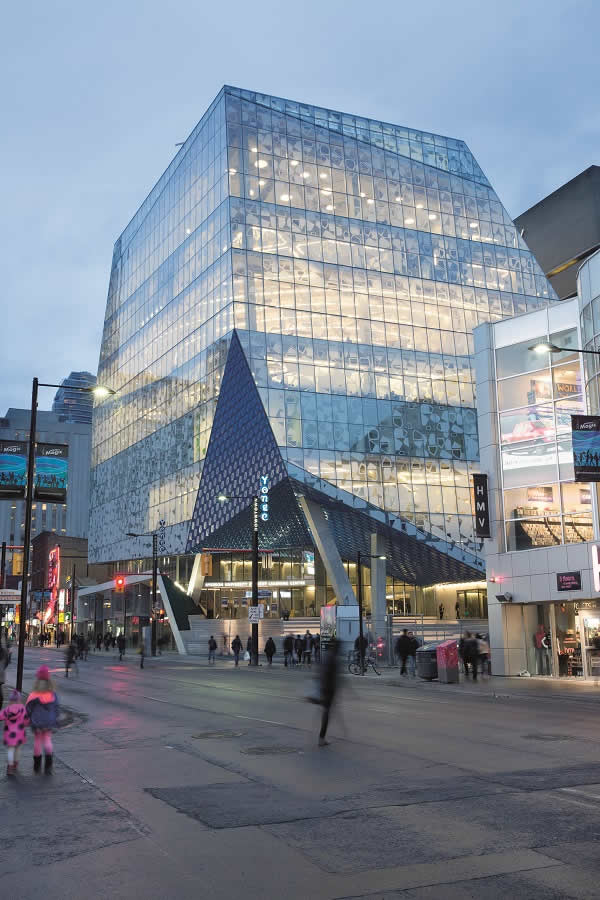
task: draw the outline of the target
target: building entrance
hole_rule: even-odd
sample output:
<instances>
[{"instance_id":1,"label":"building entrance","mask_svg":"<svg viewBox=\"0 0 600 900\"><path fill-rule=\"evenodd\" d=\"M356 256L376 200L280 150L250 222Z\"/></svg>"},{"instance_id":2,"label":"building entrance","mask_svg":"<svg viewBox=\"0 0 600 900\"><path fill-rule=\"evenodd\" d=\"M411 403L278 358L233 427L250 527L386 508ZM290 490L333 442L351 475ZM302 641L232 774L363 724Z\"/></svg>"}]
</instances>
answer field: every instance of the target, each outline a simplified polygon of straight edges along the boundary
<instances>
[{"instance_id":1,"label":"building entrance","mask_svg":"<svg viewBox=\"0 0 600 900\"><path fill-rule=\"evenodd\" d=\"M526 641L527 669L531 675L591 679L596 679L600 674L600 600L583 600L582 601L537 605L523 608L523 615Z\"/></svg>"}]
</instances>

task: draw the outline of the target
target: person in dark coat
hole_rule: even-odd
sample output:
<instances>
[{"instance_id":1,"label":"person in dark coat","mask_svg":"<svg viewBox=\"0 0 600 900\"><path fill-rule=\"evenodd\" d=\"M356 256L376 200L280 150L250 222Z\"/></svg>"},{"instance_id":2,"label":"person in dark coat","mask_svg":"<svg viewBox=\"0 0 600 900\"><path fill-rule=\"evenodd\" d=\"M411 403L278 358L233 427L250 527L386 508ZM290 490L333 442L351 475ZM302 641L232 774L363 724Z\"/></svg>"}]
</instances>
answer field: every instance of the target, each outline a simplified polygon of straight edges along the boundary
<instances>
[{"instance_id":1,"label":"person in dark coat","mask_svg":"<svg viewBox=\"0 0 600 900\"><path fill-rule=\"evenodd\" d=\"M472 673L473 681L477 681L478 655L478 647L477 640L472 636L470 632L465 632L463 648L463 659L465 671L465 677L468 677L470 667Z\"/></svg>"},{"instance_id":2,"label":"person in dark coat","mask_svg":"<svg viewBox=\"0 0 600 900\"><path fill-rule=\"evenodd\" d=\"M400 674L406 676L407 674L406 663L411 651L411 641L408 635L408 629L403 629L402 634L397 639L395 643L395 653L401 663Z\"/></svg>"},{"instance_id":3,"label":"person in dark coat","mask_svg":"<svg viewBox=\"0 0 600 900\"><path fill-rule=\"evenodd\" d=\"M117 639L117 643L119 654L119 661L122 661L125 651L126 643L125 638L123 634L119 634Z\"/></svg>"},{"instance_id":4,"label":"person in dark coat","mask_svg":"<svg viewBox=\"0 0 600 900\"><path fill-rule=\"evenodd\" d=\"M215 665L216 658L217 643L213 635L211 635L208 644L208 663L211 664L211 662Z\"/></svg>"},{"instance_id":5,"label":"person in dark coat","mask_svg":"<svg viewBox=\"0 0 600 900\"><path fill-rule=\"evenodd\" d=\"M265 654L267 657L269 665L272 665L272 659L276 652L276 646L274 641L272 637L269 637L266 642L264 650Z\"/></svg>"},{"instance_id":6,"label":"person in dark coat","mask_svg":"<svg viewBox=\"0 0 600 900\"><path fill-rule=\"evenodd\" d=\"M239 657L242 650L242 642L237 634L232 642L231 646L234 656L235 666L237 667L239 663Z\"/></svg>"},{"instance_id":7,"label":"person in dark coat","mask_svg":"<svg viewBox=\"0 0 600 900\"><path fill-rule=\"evenodd\" d=\"M294 665L294 640L293 635L289 634L285 636L283 643L284 657L284 663L285 667Z\"/></svg>"},{"instance_id":8,"label":"person in dark coat","mask_svg":"<svg viewBox=\"0 0 600 900\"><path fill-rule=\"evenodd\" d=\"M99 632L96 637L96 649L97 651L101 651L102 645L102 636Z\"/></svg>"},{"instance_id":9,"label":"person in dark coat","mask_svg":"<svg viewBox=\"0 0 600 900\"><path fill-rule=\"evenodd\" d=\"M334 701L337 687L337 664L338 642L334 637L329 644L327 650L323 655L321 663L320 674L320 703L322 707L321 726L319 734L319 746L326 746L328 743L326 736L331 709Z\"/></svg>"},{"instance_id":10,"label":"person in dark coat","mask_svg":"<svg viewBox=\"0 0 600 900\"><path fill-rule=\"evenodd\" d=\"M299 664L301 664L304 650L304 641L299 633L294 640L294 650L296 654L297 662Z\"/></svg>"}]
</instances>

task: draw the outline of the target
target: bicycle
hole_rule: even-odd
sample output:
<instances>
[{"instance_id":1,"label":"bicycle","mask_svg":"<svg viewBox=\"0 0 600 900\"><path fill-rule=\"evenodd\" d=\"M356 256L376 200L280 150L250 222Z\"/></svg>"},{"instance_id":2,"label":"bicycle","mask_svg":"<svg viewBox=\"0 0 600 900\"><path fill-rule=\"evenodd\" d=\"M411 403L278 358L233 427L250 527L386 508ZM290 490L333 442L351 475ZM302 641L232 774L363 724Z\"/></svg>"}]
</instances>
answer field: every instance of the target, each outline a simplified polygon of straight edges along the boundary
<instances>
[{"instance_id":1,"label":"bicycle","mask_svg":"<svg viewBox=\"0 0 600 900\"><path fill-rule=\"evenodd\" d=\"M360 655L358 651L350 651L348 659L348 671L354 675L361 675L362 673ZM365 675L370 668L374 671L376 675L380 676L381 674L376 665L376 660L374 656L370 654L365 654L363 661Z\"/></svg>"}]
</instances>

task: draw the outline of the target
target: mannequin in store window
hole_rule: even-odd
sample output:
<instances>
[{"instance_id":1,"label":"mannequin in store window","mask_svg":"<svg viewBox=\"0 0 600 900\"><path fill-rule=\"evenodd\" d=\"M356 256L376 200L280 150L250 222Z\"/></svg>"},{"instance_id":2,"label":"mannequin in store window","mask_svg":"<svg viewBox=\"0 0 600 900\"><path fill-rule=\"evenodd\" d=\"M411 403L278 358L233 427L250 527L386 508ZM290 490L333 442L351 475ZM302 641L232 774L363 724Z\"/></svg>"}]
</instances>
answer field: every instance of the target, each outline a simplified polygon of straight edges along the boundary
<instances>
[{"instance_id":1,"label":"mannequin in store window","mask_svg":"<svg viewBox=\"0 0 600 900\"><path fill-rule=\"evenodd\" d=\"M550 675L550 662L549 655L550 639L543 624L541 622L533 635L536 659L536 675Z\"/></svg>"}]
</instances>

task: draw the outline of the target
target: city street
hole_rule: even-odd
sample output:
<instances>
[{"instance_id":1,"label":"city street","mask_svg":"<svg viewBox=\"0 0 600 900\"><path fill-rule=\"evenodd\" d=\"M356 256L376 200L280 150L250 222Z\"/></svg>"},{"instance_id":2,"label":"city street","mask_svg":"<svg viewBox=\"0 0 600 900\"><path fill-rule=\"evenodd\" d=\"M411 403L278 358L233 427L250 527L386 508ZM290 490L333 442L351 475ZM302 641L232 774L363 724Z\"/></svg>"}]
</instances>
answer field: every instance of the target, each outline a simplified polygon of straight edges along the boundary
<instances>
[{"instance_id":1,"label":"city street","mask_svg":"<svg viewBox=\"0 0 600 900\"><path fill-rule=\"evenodd\" d=\"M128 656L121 665L113 653L91 654L77 675L64 680L61 655L53 650L27 650L25 685L29 688L36 667L44 661L53 669L67 717L55 740L56 768L53 777L34 777L31 770L31 737L24 751L18 780L1 779L0 869L4 896L22 898L138 897L151 898L313 898L578 898L598 896L600 819L599 698L593 693L547 695L531 681L525 691L499 693L493 682L462 687L400 681L397 669L380 678L341 678L340 704L331 722L331 746L317 747L318 709L303 700L311 691L311 673L281 667L253 669L220 661L213 669L198 661L163 657L139 669L138 657ZM14 662L7 672L8 684L14 676Z\"/></svg>"}]
</instances>

